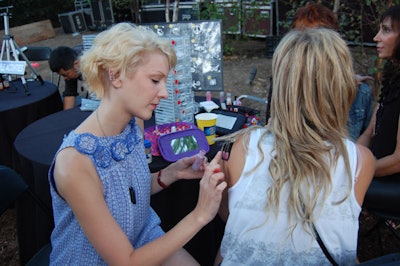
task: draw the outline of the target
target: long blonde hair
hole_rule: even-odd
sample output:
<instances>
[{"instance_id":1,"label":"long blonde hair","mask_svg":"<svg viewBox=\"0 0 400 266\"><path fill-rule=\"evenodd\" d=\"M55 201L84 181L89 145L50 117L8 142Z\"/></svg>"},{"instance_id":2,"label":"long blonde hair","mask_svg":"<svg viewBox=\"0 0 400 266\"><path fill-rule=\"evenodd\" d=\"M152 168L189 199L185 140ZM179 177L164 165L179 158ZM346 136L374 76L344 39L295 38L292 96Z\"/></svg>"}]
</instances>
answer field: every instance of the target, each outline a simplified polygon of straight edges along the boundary
<instances>
[{"instance_id":1,"label":"long blonde hair","mask_svg":"<svg viewBox=\"0 0 400 266\"><path fill-rule=\"evenodd\" d=\"M324 203L331 189L331 170L338 160L339 156L343 156L348 176L349 188L345 197L337 202L343 201L350 195L352 180L348 154L344 141L347 137L347 122L349 110L357 89L351 54L342 38L333 30L318 28L289 31L280 42L274 53L272 65L273 79L273 87L271 103L271 117L268 128L258 142L258 148L264 160L261 145L264 137L269 134L274 134L273 156L269 166L270 175L273 181L268 194L267 208L271 208L277 213L280 204L279 200L281 191L285 184L289 185L288 204L287 208L289 217L294 223L292 229L297 225L298 219L307 231L317 214L316 210L317 204ZM243 144L246 152L251 132L260 127L251 127L219 139L233 141L239 137L243 137ZM252 172L262 163L258 162Z\"/></svg>"},{"instance_id":2,"label":"long blonde hair","mask_svg":"<svg viewBox=\"0 0 400 266\"><path fill-rule=\"evenodd\" d=\"M167 56L170 68L175 67L177 60L176 54L173 47L167 39L163 39L159 37L153 32L147 29L138 27L130 23L118 23L109 29L98 34L95 39L91 48L83 54L80 60L80 68L84 79L89 90L95 92L97 97L101 98L110 82L110 75L109 71L123 75L129 75L133 73L141 62L144 54L148 52L161 52Z\"/></svg>"},{"instance_id":3,"label":"long blonde hair","mask_svg":"<svg viewBox=\"0 0 400 266\"><path fill-rule=\"evenodd\" d=\"M325 200L331 188L331 170L340 155L343 156L348 174L349 190L346 197L350 194L352 181L348 155L344 142L348 135L346 126L350 107L356 93L356 83L351 54L343 39L333 30L319 28L299 31L293 30L284 37L278 46L273 57L272 68L274 81L271 104L271 112L270 129L275 136L274 150L275 154L270 164L269 169L273 182L269 195L269 204L277 208L279 204L279 195L285 183L290 182L290 192L288 200L289 215L292 213L303 221L303 225L312 223L314 210L321 197Z\"/></svg>"}]
</instances>

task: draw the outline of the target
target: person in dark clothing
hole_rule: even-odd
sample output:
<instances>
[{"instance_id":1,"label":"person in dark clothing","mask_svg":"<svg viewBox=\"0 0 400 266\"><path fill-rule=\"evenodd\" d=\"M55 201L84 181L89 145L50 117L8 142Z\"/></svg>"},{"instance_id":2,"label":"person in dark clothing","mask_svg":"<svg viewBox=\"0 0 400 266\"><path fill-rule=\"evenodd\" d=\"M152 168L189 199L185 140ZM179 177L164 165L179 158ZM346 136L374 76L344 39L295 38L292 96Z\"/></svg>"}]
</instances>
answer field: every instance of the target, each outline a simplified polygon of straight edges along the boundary
<instances>
[{"instance_id":1,"label":"person in dark clothing","mask_svg":"<svg viewBox=\"0 0 400 266\"><path fill-rule=\"evenodd\" d=\"M371 208L375 210L382 210L395 213L399 213L398 203L400 200L400 193L395 190L400 184L400 125L399 121L400 117L400 13L400 5L392 6L382 14L380 22L380 29L374 39L377 44L377 51L379 58L387 60L382 73L382 85L377 107L376 112L372 119L368 127L358 140L359 143L370 148L376 159L376 168L373 181L367 194L366 201L366 209ZM380 192L384 190L384 195Z\"/></svg>"},{"instance_id":2,"label":"person in dark clothing","mask_svg":"<svg viewBox=\"0 0 400 266\"><path fill-rule=\"evenodd\" d=\"M65 81L65 89L63 94L64 110L72 108L75 106L76 98L78 95L78 80L82 80L82 76L79 69L79 63L78 52L72 48L64 46L59 46L53 50L50 56L49 62L49 66L52 71L57 73L63 77Z\"/></svg>"}]
</instances>

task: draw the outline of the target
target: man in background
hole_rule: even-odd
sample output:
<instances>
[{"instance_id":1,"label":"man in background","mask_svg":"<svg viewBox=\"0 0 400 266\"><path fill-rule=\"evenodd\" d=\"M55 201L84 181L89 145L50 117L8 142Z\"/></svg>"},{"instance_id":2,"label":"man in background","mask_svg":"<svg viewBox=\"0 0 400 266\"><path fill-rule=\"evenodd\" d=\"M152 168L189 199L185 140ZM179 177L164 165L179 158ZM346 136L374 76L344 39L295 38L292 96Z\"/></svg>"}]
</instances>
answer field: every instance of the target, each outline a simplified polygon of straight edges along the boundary
<instances>
[{"instance_id":1,"label":"man in background","mask_svg":"<svg viewBox=\"0 0 400 266\"><path fill-rule=\"evenodd\" d=\"M76 97L79 95L78 90L78 80L82 81L82 76L79 69L79 59L77 51L69 47L63 46L59 46L52 51L50 57L49 62L49 66L52 71L57 73L64 78L65 82L65 89L63 93L63 106L64 110L72 108L79 104L80 97Z\"/></svg>"}]
</instances>

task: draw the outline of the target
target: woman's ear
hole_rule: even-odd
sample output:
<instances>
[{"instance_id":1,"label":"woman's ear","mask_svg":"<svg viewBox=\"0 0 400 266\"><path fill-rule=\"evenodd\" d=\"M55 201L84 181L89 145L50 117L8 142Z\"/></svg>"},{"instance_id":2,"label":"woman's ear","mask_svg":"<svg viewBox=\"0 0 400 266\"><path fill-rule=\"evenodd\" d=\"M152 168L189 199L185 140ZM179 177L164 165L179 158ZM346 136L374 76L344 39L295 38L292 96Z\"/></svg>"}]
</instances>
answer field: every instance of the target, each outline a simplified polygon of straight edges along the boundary
<instances>
[{"instance_id":1,"label":"woman's ear","mask_svg":"<svg viewBox=\"0 0 400 266\"><path fill-rule=\"evenodd\" d=\"M122 81L118 78L114 80L112 80L110 81L113 86L113 87L118 88L122 87Z\"/></svg>"},{"instance_id":2,"label":"woman's ear","mask_svg":"<svg viewBox=\"0 0 400 266\"><path fill-rule=\"evenodd\" d=\"M109 79L112 85L116 88L120 88L122 86L122 82L120 78L120 74L119 72L113 73L113 71L111 70L109 70Z\"/></svg>"}]
</instances>

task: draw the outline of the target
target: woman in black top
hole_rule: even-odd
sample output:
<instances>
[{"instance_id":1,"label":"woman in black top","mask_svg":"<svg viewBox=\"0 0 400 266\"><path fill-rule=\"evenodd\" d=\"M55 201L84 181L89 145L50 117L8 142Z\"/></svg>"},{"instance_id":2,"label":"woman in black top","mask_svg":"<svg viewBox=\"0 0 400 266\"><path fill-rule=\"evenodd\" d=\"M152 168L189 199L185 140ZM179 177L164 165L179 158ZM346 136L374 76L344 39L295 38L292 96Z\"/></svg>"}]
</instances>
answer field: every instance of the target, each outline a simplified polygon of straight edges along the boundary
<instances>
[{"instance_id":1,"label":"woman in black top","mask_svg":"<svg viewBox=\"0 0 400 266\"><path fill-rule=\"evenodd\" d=\"M377 50L379 58L387 60L382 75L382 86L376 113L368 127L358 140L359 143L369 147L377 159L376 164L375 177L367 194L364 206L368 209L394 214L399 212L400 192L400 125L399 121L400 107L400 40L399 36L400 30L400 5L392 6L382 14L381 18L380 29L374 39L377 44Z\"/></svg>"}]
</instances>

